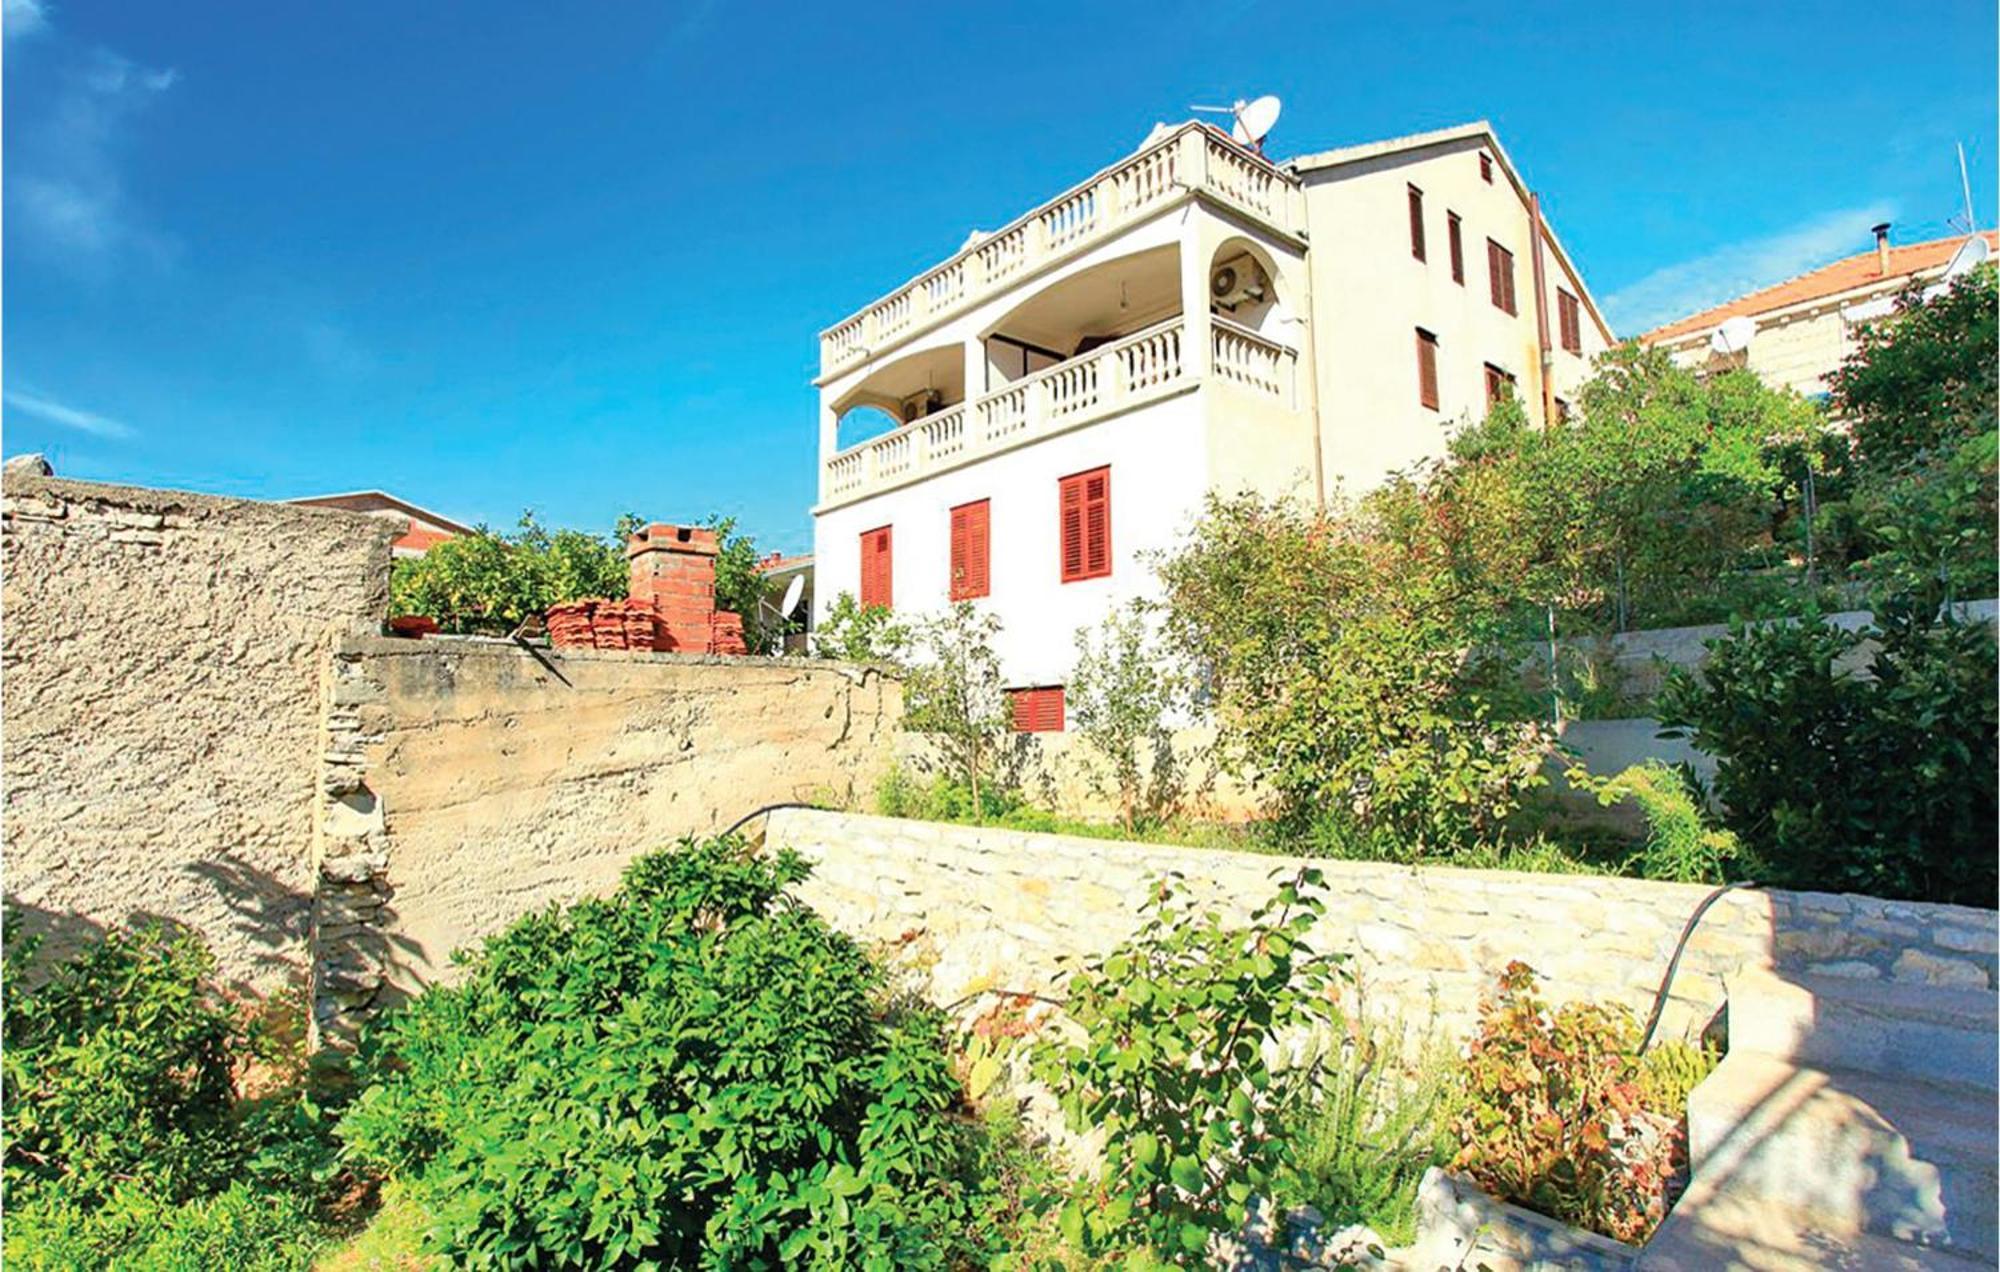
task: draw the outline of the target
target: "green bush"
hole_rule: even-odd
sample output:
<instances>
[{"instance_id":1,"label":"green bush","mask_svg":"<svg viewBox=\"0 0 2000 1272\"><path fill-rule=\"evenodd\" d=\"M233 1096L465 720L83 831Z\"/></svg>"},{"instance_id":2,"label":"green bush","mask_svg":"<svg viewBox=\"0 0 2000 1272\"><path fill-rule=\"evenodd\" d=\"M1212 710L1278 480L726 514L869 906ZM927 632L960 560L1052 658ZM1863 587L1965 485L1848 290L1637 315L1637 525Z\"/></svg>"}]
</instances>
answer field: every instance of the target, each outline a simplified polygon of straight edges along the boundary
<instances>
[{"instance_id":1,"label":"green bush","mask_svg":"<svg viewBox=\"0 0 2000 1272\"><path fill-rule=\"evenodd\" d=\"M229 1001L214 984L215 959L197 935L158 927L115 931L44 967L34 940L9 918L4 965L6 1045L0 1061L5 1107L6 1261L35 1268L189 1269L228 1266L267 1269L306 1267L321 1239L314 1202L330 1158L314 1108L289 1087L246 1101L236 1080L246 1061L279 1059L258 1035L245 1005Z\"/></svg>"},{"instance_id":2,"label":"green bush","mask_svg":"<svg viewBox=\"0 0 2000 1272\"><path fill-rule=\"evenodd\" d=\"M1572 769L1568 778L1581 789L1594 791L1600 804L1608 807L1628 799L1638 807L1647 825L1646 837L1632 859L1631 868L1642 878L1665 881L1715 884L1725 882L1740 854L1740 846L1733 832L1711 828L1686 774L1664 762L1653 760L1629 767L1611 778L1597 779L1580 769Z\"/></svg>"},{"instance_id":3,"label":"green bush","mask_svg":"<svg viewBox=\"0 0 2000 1272\"><path fill-rule=\"evenodd\" d=\"M808 873L799 858L752 859L737 840L684 841L633 863L613 896L525 918L468 958L462 984L427 992L389 1022L365 1047L372 1082L344 1117L340 1131L354 1160L413 1178L416 1197L435 1215L438 1252L465 1266L945 1266L968 1256L987 1230L973 1189L961 1181L969 1150L966 1129L949 1115L958 1096L935 1014L886 1009L882 977L857 946L783 894Z\"/></svg>"},{"instance_id":4,"label":"green bush","mask_svg":"<svg viewBox=\"0 0 2000 1272\"><path fill-rule=\"evenodd\" d=\"M553 605L583 598L622 599L629 592L629 570L624 552L626 541L639 525L638 517L626 514L608 538L573 530L548 531L529 513L524 513L515 533L503 535L483 527L433 546L422 556L396 561L391 578L392 612L435 618L446 633L505 635L530 616L541 616Z\"/></svg>"},{"instance_id":5,"label":"green bush","mask_svg":"<svg viewBox=\"0 0 2000 1272\"><path fill-rule=\"evenodd\" d=\"M914 635L908 626L899 621L891 609L881 605L861 606L851 592L842 592L835 597L827 613L815 627L812 636L812 651L815 657L843 661L900 665L908 653Z\"/></svg>"},{"instance_id":6,"label":"green bush","mask_svg":"<svg viewBox=\"0 0 2000 1272\"><path fill-rule=\"evenodd\" d=\"M1330 1022L1338 957L1315 953L1304 941L1322 913L1320 872L1309 868L1287 878L1244 928L1225 927L1217 913L1194 906L1172 874L1154 884L1144 904L1139 931L1107 956L1082 966L1066 985L1066 1010L1083 1037L1043 1039L1034 1052L1034 1070L1056 1093L1073 1129L1104 1131L1104 1167L1097 1196L1075 1198L1062 1209L1061 1228L1068 1243L1084 1251L1127 1250L1176 1263L1203 1265L1212 1235L1241 1228L1253 1197L1267 1193L1287 1162L1288 1142L1275 1131L1279 1106L1274 1053Z\"/></svg>"},{"instance_id":7,"label":"green bush","mask_svg":"<svg viewBox=\"0 0 2000 1272\"><path fill-rule=\"evenodd\" d=\"M1660 1087L1641 1085L1634 1050L1639 1029L1628 1011L1578 1002L1550 1008L1536 992L1534 971L1516 961L1501 974L1496 993L1481 1003L1481 1024L1467 1050L1453 1134L1462 1146L1452 1164L1494 1195L1622 1241L1642 1242L1664 1215L1685 1164L1684 1107L1648 1106L1647 1095Z\"/></svg>"},{"instance_id":8,"label":"green bush","mask_svg":"<svg viewBox=\"0 0 2000 1272\"><path fill-rule=\"evenodd\" d=\"M2000 754L2000 707L1995 697L1996 646L1989 623L1956 623L1920 601L1885 602L1878 626L1849 632L1818 621L1736 628L1712 642L1699 676L1677 669L1662 694L1662 719L1718 761L1714 786L1725 820L1750 855L1745 871L1772 885L1992 907L1997 887L1993 835ZM1869 640L1878 642L1864 678L1851 667Z\"/></svg>"},{"instance_id":9,"label":"green bush","mask_svg":"<svg viewBox=\"0 0 2000 1272\"><path fill-rule=\"evenodd\" d=\"M1416 1238L1416 1193L1426 1169L1448 1163L1453 1151L1447 1133L1454 1095L1456 1056L1429 1036L1415 1042L1405 1037L1400 1021L1373 1024L1357 1017L1315 1081L1299 1084L1289 1093L1279 1132L1292 1146L1293 1164L1278 1192L1283 1205L1310 1204L1320 1211L1331 1229L1364 1223L1389 1245L1407 1245Z\"/></svg>"}]
</instances>

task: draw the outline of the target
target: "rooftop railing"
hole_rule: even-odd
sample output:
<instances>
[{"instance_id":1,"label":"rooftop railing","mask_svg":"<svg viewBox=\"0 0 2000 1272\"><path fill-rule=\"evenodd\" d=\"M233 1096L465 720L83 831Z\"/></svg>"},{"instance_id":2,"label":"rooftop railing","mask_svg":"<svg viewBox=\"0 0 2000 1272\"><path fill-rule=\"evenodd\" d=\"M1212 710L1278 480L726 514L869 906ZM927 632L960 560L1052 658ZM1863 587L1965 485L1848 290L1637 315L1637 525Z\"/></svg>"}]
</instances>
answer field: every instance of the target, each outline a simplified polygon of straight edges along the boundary
<instances>
[{"instance_id":1,"label":"rooftop railing","mask_svg":"<svg viewBox=\"0 0 2000 1272\"><path fill-rule=\"evenodd\" d=\"M821 333L821 372L824 377L876 355L922 329L1000 291L1036 269L1075 252L1197 191L1290 235L1303 225L1303 204L1297 183L1266 161L1200 124L1187 124L965 249L882 299Z\"/></svg>"}]
</instances>

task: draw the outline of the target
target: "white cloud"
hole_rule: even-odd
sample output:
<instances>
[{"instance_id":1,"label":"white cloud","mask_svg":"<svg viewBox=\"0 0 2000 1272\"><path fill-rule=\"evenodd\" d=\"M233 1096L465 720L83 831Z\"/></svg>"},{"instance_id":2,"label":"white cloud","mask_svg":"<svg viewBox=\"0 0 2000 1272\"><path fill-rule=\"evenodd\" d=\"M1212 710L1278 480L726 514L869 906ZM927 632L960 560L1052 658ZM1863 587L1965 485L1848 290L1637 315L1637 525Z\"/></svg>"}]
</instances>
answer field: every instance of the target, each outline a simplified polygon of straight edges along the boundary
<instances>
[{"instance_id":1,"label":"white cloud","mask_svg":"<svg viewBox=\"0 0 2000 1272\"><path fill-rule=\"evenodd\" d=\"M1603 298L1607 318L1621 335L1633 335L1786 279L1868 247L1870 226L1894 218L1894 205L1881 202L1822 215L1772 235L1725 245L1702 255L1658 269Z\"/></svg>"},{"instance_id":2,"label":"white cloud","mask_svg":"<svg viewBox=\"0 0 2000 1272\"><path fill-rule=\"evenodd\" d=\"M134 436L135 430L123 422L47 399L15 391L6 391L3 399L6 407L47 422L102 438L122 439Z\"/></svg>"},{"instance_id":3,"label":"white cloud","mask_svg":"<svg viewBox=\"0 0 2000 1272\"><path fill-rule=\"evenodd\" d=\"M4 18L4 37L9 40L42 30L47 26L46 10L40 0L4 0L4 10L0 10L0 18Z\"/></svg>"},{"instance_id":4,"label":"white cloud","mask_svg":"<svg viewBox=\"0 0 2000 1272\"><path fill-rule=\"evenodd\" d=\"M123 250L136 249L158 256L164 252L167 242L146 224L127 196L119 162L130 120L177 81L177 71L143 67L115 53L95 49L67 72L46 113L28 125L20 146L10 145L7 191L18 224L33 241L72 262L101 266Z\"/></svg>"}]
</instances>

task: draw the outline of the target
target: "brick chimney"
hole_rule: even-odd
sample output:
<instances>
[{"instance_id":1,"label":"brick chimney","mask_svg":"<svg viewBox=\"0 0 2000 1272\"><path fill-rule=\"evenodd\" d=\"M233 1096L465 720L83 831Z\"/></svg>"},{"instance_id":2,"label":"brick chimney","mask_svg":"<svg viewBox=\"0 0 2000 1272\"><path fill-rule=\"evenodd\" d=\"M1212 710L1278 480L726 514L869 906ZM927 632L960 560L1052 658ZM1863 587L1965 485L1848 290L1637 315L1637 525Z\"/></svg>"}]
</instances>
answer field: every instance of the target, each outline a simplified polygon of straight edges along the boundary
<instances>
[{"instance_id":1,"label":"brick chimney","mask_svg":"<svg viewBox=\"0 0 2000 1272\"><path fill-rule=\"evenodd\" d=\"M634 535L627 546L630 575L630 601L653 607L666 639L666 648L684 653L743 653L740 616L716 610L714 586L718 539L713 529L654 522Z\"/></svg>"}]
</instances>

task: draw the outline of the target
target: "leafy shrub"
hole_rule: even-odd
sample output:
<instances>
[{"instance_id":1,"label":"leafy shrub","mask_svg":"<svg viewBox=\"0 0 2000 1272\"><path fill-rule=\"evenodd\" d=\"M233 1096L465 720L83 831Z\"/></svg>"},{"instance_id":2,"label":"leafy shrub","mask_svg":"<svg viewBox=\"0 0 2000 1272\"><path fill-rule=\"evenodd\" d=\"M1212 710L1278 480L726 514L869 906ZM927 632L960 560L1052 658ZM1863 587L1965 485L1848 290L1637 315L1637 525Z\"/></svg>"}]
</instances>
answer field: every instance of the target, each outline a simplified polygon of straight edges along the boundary
<instances>
[{"instance_id":1,"label":"leafy shrub","mask_svg":"<svg viewBox=\"0 0 2000 1272\"><path fill-rule=\"evenodd\" d=\"M967 1150L964 1129L948 1115L958 1095L934 1014L885 1010L881 976L856 945L783 895L808 872L796 855L756 860L734 839L684 842L632 864L614 895L523 919L467 959L463 984L426 992L366 1044L372 1081L343 1119L340 1131L356 1161L413 1176L415 1197L436 1216L438 1251L465 1266L946 1266L984 1232L971 1190L959 1181Z\"/></svg>"},{"instance_id":2,"label":"leafy shrub","mask_svg":"<svg viewBox=\"0 0 2000 1272\"><path fill-rule=\"evenodd\" d=\"M1456 1056L1430 1038L1408 1041L1399 1021L1377 1026L1357 1017L1315 1081L1298 1084L1289 1094L1280 1134L1291 1143L1294 1160L1279 1195L1286 1204L1313 1204L1333 1229L1365 1223L1390 1245L1406 1245L1416 1237L1416 1191L1427 1168L1448 1163L1453 1151L1446 1135L1455 1091Z\"/></svg>"},{"instance_id":3,"label":"leafy shrub","mask_svg":"<svg viewBox=\"0 0 2000 1272\"><path fill-rule=\"evenodd\" d=\"M815 626L812 636L813 653L816 657L844 661L900 665L908 653L912 633L887 606L861 606L851 592L843 592L836 596L827 613Z\"/></svg>"},{"instance_id":4,"label":"leafy shrub","mask_svg":"<svg viewBox=\"0 0 2000 1272\"><path fill-rule=\"evenodd\" d=\"M1070 1244L1088 1252L1134 1246L1175 1263L1201 1264L1212 1234L1241 1228L1252 1196L1266 1194L1287 1160L1288 1143L1274 1133L1280 1097L1273 1085L1274 1053L1332 1020L1331 993L1339 959L1315 953L1304 941L1322 913L1320 872L1309 868L1287 879L1243 928L1225 927L1216 912L1195 907L1173 874L1153 884L1137 933L1107 956L1082 967L1068 982L1066 1010L1083 1037L1042 1041L1033 1057L1036 1075L1054 1090L1073 1128L1100 1128L1105 1135L1103 1172L1095 1199L1075 1198L1062 1209L1061 1228Z\"/></svg>"},{"instance_id":5,"label":"leafy shrub","mask_svg":"<svg viewBox=\"0 0 2000 1272\"><path fill-rule=\"evenodd\" d=\"M1580 789L1594 790L1600 804L1608 807L1628 799L1638 806L1646 822L1648 835L1631 863L1640 877L1664 881L1718 884L1724 882L1741 851L1736 836L1730 831L1711 828L1684 773L1656 759L1629 767L1611 778L1597 779L1578 768L1568 775Z\"/></svg>"},{"instance_id":6,"label":"leafy shrub","mask_svg":"<svg viewBox=\"0 0 2000 1272\"><path fill-rule=\"evenodd\" d=\"M974 809L982 808L982 779L991 784L991 769L1013 722L993 641L1000 627L998 618L968 602L960 602L916 628L911 657L904 670L905 698L904 728L928 734L936 744L953 776L969 788Z\"/></svg>"},{"instance_id":7,"label":"leafy shrub","mask_svg":"<svg viewBox=\"0 0 2000 1272\"><path fill-rule=\"evenodd\" d=\"M1924 462L1924 458L1951 451L1970 438L1993 429L2000 388L1993 351L2000 334L2000 300L1994 269L1989 265L1959 277L1942 296L1926 303L1915 284L1899 299L1897 316L1886 322L1868 324L1858 331L1858 345L1832 379L1832 393L1841 413L1850 422L1857 451L1872 465L1888 472Z\"/></svg>"},{"instance_id":8,"label":"leafy shrub","mask_svg":"<svg viewBox=\"0 0 2000 1272\"><path fill-rule=\"evenodd\" d=\"M325 1240L310 1201L294 1193L260 1191L240 1181L210 1197L172 1204L137 1185L119 1184L101 1205L87 1208L62 1199L59 1188L21 1204L10 1199L6 1222L6 1261L8 1266L40 1272L108 1267L124 1272L193 1272L197 1269L228 1268L256 1272L307 1272Z\"/></svg>"},{"instance_id":9,"label":"leafy shrub","mask_svg":"<svg viewBox=\"0 0 2000 1272\"><path fill-rule=\"evenodd\" d=\"M1157 636L1148 605L1135 599L1126 610L1109 613L1095 631L1083 627L1076 631L1077 662L1065 690L1070 728L1088 749L1090 784L1099 795L1117 795L1122 826L1131 832L1142 817L1153 819L1169 814L1178 800L1177 769L1172 742L1172 725L1187 697L1185 679Z\"/></svg>"},{"instance_id":10,"label":"leafy shrub","mask_svg":"<svg viewBox=\"0 0 2000 1272\"><path fill-rule=\"evenodd\" d=\"M276 1054L250 1015L220 992L213 980L216 960L197 935L156 926L111 932L47 967L38 962L37 941L9 917L4 965L6 1046L0 1064L5 1106L6 1261L36 1268L184 1269L229 1266L274 1270L308 1266L321 1237L314 1202L330 1158L314 1108L290 1085L245 1100L240 1077L250 1064L297 1059Z\"/></svg>"},{"instance_id":11,"label":"leafy shrub","mask_svg":"<svg viewBox=\"0 0 2000 1272\"><path fill-rule=\"evenodd\" d=\"M1639 1059L1636 1079L1645 1107L1669 1114L1685 1110L1690 1094L1720 1063L1721 1053L1705 1045L1699 1046L1676 1040L1656 1041Z\"/></svg>"},{"instance_id":12,"label":"leafy shrub","mask_svg":"<svg viewBox=\"0 0 2000 1272\"><path fill-rule=\"evenodd\" d=\"M1879 626L1849 632L1818 621L1736 628L1712 642L1699 676L1677 669L1662 694L1662 720L1718 760L1714 787L1725 821L1752 856L1753 878L1777 885L1992 907L1996 888L1996 860L1991 847L2000 756L2000 709L1993 690L1997 648L1989 623L1958 624L1923 601L1885 602ZM1851 669L1869 640L1878 642L1864 678Z\"/></svg>"},{"instance_id":13,"label":"leafy shrub","mask_svg":"<svg viewBox=\"0 0 2000 1272\"><path fill-rule=\"evenodd\" d=\"M1628 1011L1575 1002L1552 1009L1537 995L1533 970L1516 961L1501 974L1496 993L1481 1002L1481 1024L1470 1044L1463 1068L1461 1105L1452 1129L1462 1145L1453 1165L1496 1196L1623 1241L1641 1242L1664 1216L1686 1157L1681 1108L1665 1109L1647 1104L1648 1086L1641 1085L1633 1051L1639 1031Z\"/></svg>"},{"instance_id":14,"label":"leafy shrub","mask_svg":"<svg viewBox=\"0 0 2000 1272\"><path fill-rule=\"evenodd\" d=\"M573 530L548 531L531 513L524 513L514 534L499 534L482 526L473 533L444 540L419 557L397 560L391 574L391 605L394 613L428 615L449 633L503 635L515 629L526 617L540 615L553 605L588 597L619 599L628 595L630 579L624 544L640 524L637 516L624 515L608 538Z\"/></svg>"}]
</instances>

